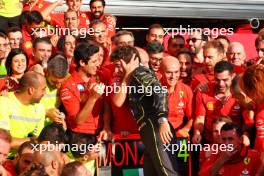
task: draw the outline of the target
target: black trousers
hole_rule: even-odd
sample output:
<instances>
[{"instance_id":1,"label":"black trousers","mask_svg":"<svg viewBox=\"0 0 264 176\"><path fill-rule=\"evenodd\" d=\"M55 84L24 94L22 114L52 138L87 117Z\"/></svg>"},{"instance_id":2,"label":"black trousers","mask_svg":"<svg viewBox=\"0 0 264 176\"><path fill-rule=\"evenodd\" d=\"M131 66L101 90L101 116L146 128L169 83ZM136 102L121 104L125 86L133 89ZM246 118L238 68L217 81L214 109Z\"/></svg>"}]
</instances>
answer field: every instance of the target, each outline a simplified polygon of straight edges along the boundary
<instances>
[{"instance_id":1,"label":"black trousers","mask_svg":"<svg viewBox=\"0 0 264 176\"><path fill-rule=\"evenodd\" d=\"M5 31L10 27L15 27L13 26L20 27L21 29L20 19L20 15L18 16L12 17L8 17L0 16L0 30L7 32Z\"/></svg>"},{"instance_id":2,"label":"black trousers","mask_svg":"<svg viewBox=\"0 0 264 176\"><path fill-rule=\"evenodd\" d=\"M164 151L165 147L162 143L159 133L159 127L156 123L156 125L149 119L144 121L145 125L141 127L140 132L141 139L143 143L145 146L144 157L143 168L144 172L144 176L178 176L180 175L178 171L179 171L177 159L177 155L175 154L173 155L171 151ZM176 137L172 127L171 130L174 136L171 142L172 143L177 143Z\"/></svg>"}]
</instances>

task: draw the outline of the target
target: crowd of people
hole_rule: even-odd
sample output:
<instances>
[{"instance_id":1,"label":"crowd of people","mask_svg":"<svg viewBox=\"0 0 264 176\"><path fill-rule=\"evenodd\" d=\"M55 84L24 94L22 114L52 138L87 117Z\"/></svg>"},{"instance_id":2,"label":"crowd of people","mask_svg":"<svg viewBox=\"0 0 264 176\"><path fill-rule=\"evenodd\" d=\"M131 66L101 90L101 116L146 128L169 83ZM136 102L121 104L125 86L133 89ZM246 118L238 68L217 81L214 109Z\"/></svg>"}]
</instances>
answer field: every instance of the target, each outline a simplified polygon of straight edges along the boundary
<instances>
[{"instance_id":1,"label":"crowd of people","mask_svg":"<svg viewBox=\"0 0 264 176\"><path fill-rule=\"evenodd\" d=\"M84 151L72 150L73 146L92 145L96 146L103 141L110 141L117 135L128 137L133 134L139 134L145 147L143 167L145 176L188 175L187 171L182 169L176 156L170 151L164 151L164 146L178 143L178 139L187 139L191 144L232 145L232 150L213 152L211 150L192 152L189 164L193 166L191 170L193 175L253 175L264 175L264 85L264 33L261 29L254 41L258 57L249 60L246 55L247 46L237 41L231 42L227 36L219 35L217 38L204 34L203 30L193 31L188 36L170 35L166 49L164 43L165 31L159 23L149 26L146 36L146 44L144 48L136 47L133 32L124 30L116 31L117 18L103 11L106 5L104 0L90 0L90 9L81 12L82 0L65 0L68 8L66 12L55 12L55 8L62 5L63 1L59 0L52 3L44 0L0 0L0 152L0 175L7 176L49 175L54 176L92 176L99 173L97 166L97 159L100 154L100 147L88 148ZM59 148L52 150L40 150L43 144L48 146L69 145L69 149ZM131 93L131 86L136 88ZM120 91L113 91L116 86Z\"/></svg>"}]
</instances>

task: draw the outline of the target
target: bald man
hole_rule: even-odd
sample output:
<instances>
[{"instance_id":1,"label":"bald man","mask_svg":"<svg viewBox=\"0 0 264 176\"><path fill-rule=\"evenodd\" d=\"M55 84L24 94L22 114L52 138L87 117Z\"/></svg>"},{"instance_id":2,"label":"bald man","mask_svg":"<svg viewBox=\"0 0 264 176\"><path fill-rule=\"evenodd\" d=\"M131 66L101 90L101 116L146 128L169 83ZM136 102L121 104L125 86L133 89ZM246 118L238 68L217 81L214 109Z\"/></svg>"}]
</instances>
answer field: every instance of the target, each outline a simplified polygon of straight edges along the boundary
<instances>
[{"instance_id":1,"label":"bald man","mask_svg":"<svg viewBox=\"0 0 264 176\"><path fill-rule=\"evenodd\" d=\"M34 156L33 161L36 163L40 163L44 165L45 167L46 172L51 176L60 176L60 175L62 171L63 166L64 168L64 164L61 152L58 150L51 150L39 151L41 150L34 152ZM48 145L51 146L52 144ZM54 147L56 146L54 145L53 145ZM52 147L49 148L52 149Z\"/></svg>"},{"instance_id":2,"label":"bald man","mask_svg":"<svg viewBox=\"0 0 264 176\"><path fill-rule=\"evenodd\" d=\"M162 76L163 74L161 81L163 85L163 86L167 86L168 91L169 95L168 100L169 110L168 119L171 123L173 127L175 130L177 137L185 137L185 138L189 136L189 132L192 126L193 119L192 118L192 102L193 94L191 88L188 86L179 81L180 75L180 64L177 58L170 56L168 56L163 59L161 67L162 69ZM184 119L186 116L188 120L186 124Z\"/></svg>"},{"instance_id":3,"label":"bald man","mask_svg":"<svg viewBox=\"0 0 264 176\"><path fill-rule=\"evenodd\" d=\"M245 52L244 46L239 42L231 42L229 46L227 52L227 57L228 61L232 63L234 67L235 73L240 73L244 72L245 68L246 53Z\"/></svg>"},{"instance_id":4,"label":"bald man","mask_svg":"<svg viewBox=\"0 0 264 176\"><path fill-rule=\"evenodd\" d=\"M41 74L31 71L24 74L20 81L18 90L15 92L9 92L7 96L0 96L0 128L3 128L9 130L13 138L11 146L13 148L17 148L26 141L30 140L29 137L38 136L44 126L45 114L45 109L43 105L39 104L40 100L44 96L46 87L46 82L45 78Z\"/></svg>"}]
</instances>

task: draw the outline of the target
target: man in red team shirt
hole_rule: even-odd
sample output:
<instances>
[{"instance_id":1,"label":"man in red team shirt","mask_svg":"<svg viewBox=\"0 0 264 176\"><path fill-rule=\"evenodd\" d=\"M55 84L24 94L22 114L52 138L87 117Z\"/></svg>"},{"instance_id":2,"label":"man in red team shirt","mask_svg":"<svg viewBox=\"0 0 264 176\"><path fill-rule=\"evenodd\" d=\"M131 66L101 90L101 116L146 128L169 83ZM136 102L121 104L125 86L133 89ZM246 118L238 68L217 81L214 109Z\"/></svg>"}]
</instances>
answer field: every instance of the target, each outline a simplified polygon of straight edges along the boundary
<instances>
[{"instance_id":1,"label":"man in red team shirt","mask_svg":"<svg viewBox=\"0 0 264 176\"><path fill-rule=\"evenodd\" d=\"M216 118L222 115L225 116L229 116L235 124L242 126L242 108L237 101L233 96L230 89L232 80L234 76L234 73L232 64L226 61L220 61L214 66L215 83L209 86L209 91L206 92L198 91L196 97L196 118L194 124L194 130L193 143L201 143L202 137L203 135L205 143L206 142L212 143L212 121Z\"/></svg>"},{"instance_id":2,"label":"man in red team shirt","mask_svg":"<svg viewBox=\"0 0 264 176\"><path fill-rule=\"evenodd\" d=\"M163 27L159 24L155 24L151 25L148 29L147 33L146 38L147 43L149 43L153 41L154 40L158 41L161 44L163 44L164 38L165 33Z\"/></svg>"},{"instance_id":3,"label":"man in red team shirt","mask_svg":"<svg viewBox=\"0 0 264 176\"><path fill-rule=\"evenodd\" d=\"M221 129L221 136L222 144L226 144L225 152L220 150L217 155L211 155L207 161L202 165L199 175L204 176L214 176L216 175L227 176L234 175L232 176L245 175L250 175L254 176L257 175L261 175L261 170L262 172L263 166L260 157L260 153L251 149L244 147L242 141L242 131L240 127L232 123L226 123Z\"/></svg>"},{"instance_id":4,"label":"man in red team shirt","mask_svg":"<svg viewBox=\"0 0 264 176\"><path fill-rule=\"evenodd\" d=\"M203 48L204 44L208 41L208 36L203 34L203 32L201 31L196 31L198 30L194 31L193 31L186 41L191 51L195 56L194 57L194 69L197 69L204 66Z\"/></svg>"},{"instance_id":5,"label":"man in red team shirt","mask_svg":"<svg viewBox=\"0 0 264 176\"><path fill-rule=\"evenodd\" d=\"M173 34L169 39L168 41L168 45L167 50L168 54L172 56L177 57L178 54L181 49L184 48L185 44L185 40L183 36L179 35L174 36Z\"/></svg>"},{"instance_id":6,"label":"man in red team shirt","mask_svg":"<svg viewBox=\"0 0 264 176\"><path fill-rule=\"evenodd\" d=\"M234 68L234 72L237 74L244 72L245 70L246 53L245 52L244 47L241 43L237 42L231 42L229 46L227 52L227 57L228 61L232 63Z\"/></svg>"},{"instance_id":7,"label":"man in red team shirt","mask_svg":"<svg viewBox=\"0 0 264 176\"><path fill-rule=\"evenodd\" d=\"M91 0L90 3L90 13L88 13L88 19L89 19L91 23L95 20L100 20L104 22L108 31L108 37L110 38L115 35L116 29L115 31L116 23L116 19L113 15L109 14L105 14L104 12L105 6L105 1L103 0Z\"/></svg>"},{"instance_id":8,"label":"man in red team shirt","mask_svg":"<svg viewBox=\"0 0 264 176\"><path fill-rule=\"evenodd\" d=\"M149 65L151 69L155 72L156 76L159 80L162 78L162 74L160 72L160 68L162 60L164 57L164 48L161 43L155 40L148 43L147 48L147 52L149 56Z\"/></svg>"},{"instance_id":9,"label":"man in red team shirt","mask_svg":"<svg viewBox=\"0 0 264 176\"><path fill-rule=\"evenodd\" d=\"M189 132L192 126L193 121L192 116L192 104L193 106L192 99L193 95L192 91L189 86L188 86L184 84L179 81L180 75L180 64L177 58L170 56L163 58L161 67L163 77L162 77L161 81L162 85L167 87L168 93L169 95L168 100L169 110L168 119L171 123L177 135L177 137L182 137L186 138L189 136ZM188 119L187 123L184 123L184 117L187 117Z\"/></svg>"},{"instance_id":10,"label":"man in red team shirt","mask_svg":"<svg viewBox=\"0 0 264 176\"><path fill-rule=\"evenodd\" d=\"M180 78L183 83L189 86L191 85L192 78L192 74L193 60L191 52L188 49L184 48L178 52L177 57L180 63Z\"/></svg>"},{"instance_id":11,"label":"man in red team shirt","mask_svg":"<svg viewBox=\"0 0 264 176\"><path fill-rule=\"evenodd\" d=\"M203 48L203 55L205 62L205 71L204 71L201 73L195 75L191 83L191 87L194 92L195 92L199 89L207 89L204 87L208 87L208 85L206 84L213 83L214 81L214 68L215 64L223 59L223 55L224 51L223 45L218 41L214 40L206 43Z\"/></svg>"},{"instance_id":12,"label":"man in red team shirt","mask_svg":"<svg viewBox=\"0 0 264 176\"><path fill-rule=\"evenodd\" d=\"M108 138L108 134L110 134L110 118L107 105L104 103L104 99L103 94L105 86L97 79L96 75L99 65L99 47L93 44L81 43L76 48L74 52L74 56L77 66L76 71L72 73L71 77L62 85L60 92L60 97L66 111L66 120L67 126L71 134L79 133L86 134L88 138L91 136L97 136L100 132L99 138ZM103 131L100 130L104 127Z\"/></svg>"}]
</instances>

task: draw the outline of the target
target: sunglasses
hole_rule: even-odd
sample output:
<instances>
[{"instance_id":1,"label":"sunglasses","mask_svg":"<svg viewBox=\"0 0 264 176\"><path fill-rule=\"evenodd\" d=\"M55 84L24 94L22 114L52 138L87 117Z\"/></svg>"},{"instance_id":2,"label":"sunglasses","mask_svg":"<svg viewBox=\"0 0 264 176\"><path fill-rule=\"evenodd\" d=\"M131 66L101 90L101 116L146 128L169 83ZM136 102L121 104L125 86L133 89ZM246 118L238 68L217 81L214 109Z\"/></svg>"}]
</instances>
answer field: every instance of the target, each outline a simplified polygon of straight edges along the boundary
<instances>
[{"instance_id":1,"label":"sunglasses","mask_svg":"<svg viewBox=\"0 0 264 176\"><path fill-rule=\"evenodd\" d=\"M256 49L257 52L262 51L260 52L264 52L264 48L260 48Z\"/></svg>"},{"instance_id":2,"label":"sunglasses","mask_svg":"<svg viewBox=\"0 0 264 176\"><path fill-rule=\"evenodd\" d=\"M203 40L201 39L194 38L190 38L186 40L188 44L191 40L194 44L197 40Z\"/></svg>"},{"instance_id":3,"label":"sunglasses","mask_svg":"<svg viewBox=\"0 0 264 176\"><path fill-rule=\"evenodd\" d=\"M183 48L184 46L184 44L178 44L176 43L171 45L173 46L171 47L176 48L176 47Z\"/></svg>"}]
</instances>

